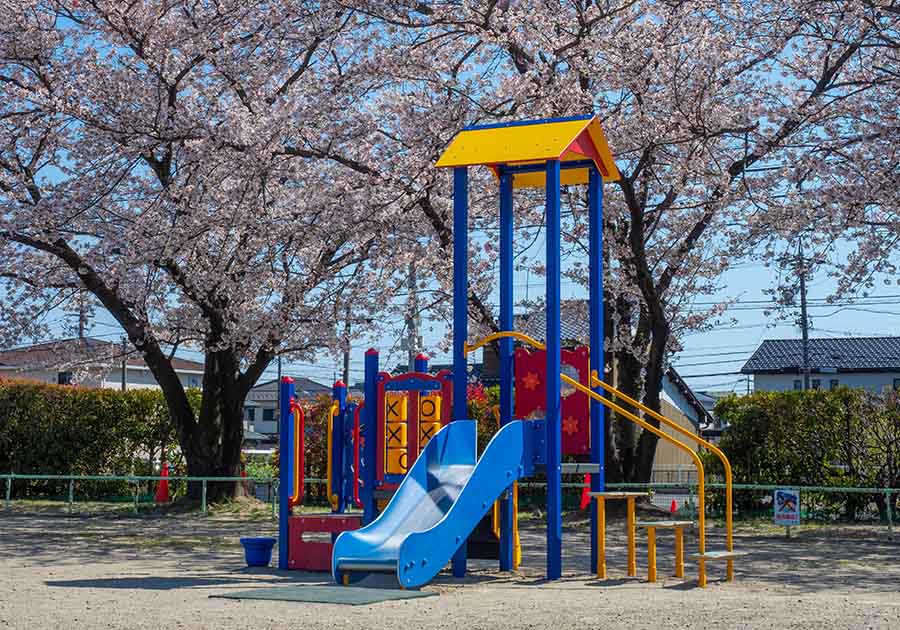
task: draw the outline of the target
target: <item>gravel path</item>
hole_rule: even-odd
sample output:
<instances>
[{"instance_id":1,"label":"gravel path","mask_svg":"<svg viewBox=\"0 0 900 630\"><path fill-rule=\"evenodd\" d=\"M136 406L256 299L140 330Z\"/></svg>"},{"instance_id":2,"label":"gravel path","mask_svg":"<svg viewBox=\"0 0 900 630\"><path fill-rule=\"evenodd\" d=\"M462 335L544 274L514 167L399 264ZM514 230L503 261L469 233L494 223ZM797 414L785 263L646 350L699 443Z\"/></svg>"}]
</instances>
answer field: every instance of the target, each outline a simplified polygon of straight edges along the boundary
<instances>
[{"instance_id":1,"label":"gravel path","mask_svg":"<svg viewBox=\"0 0 900 630\"><path fill-rule=\"evenodd\" d=\"M610 523L609 563L611 579L600 584L588 573L588 537L581 526L565 532L565 579L551 583L543 582L543 536L538 524L523 526L524 566L517 575L501 575L490 562L472 561L470 575L460 582L444 574L428 589L440 592L439 597L356 606L210 599L209 595L257 587L324 582L322 575L243 569L239 535L271 534L275 527L267 521L249 523L227 518L96 518L0 513L0 628L30 629L149 628L272 629L364 628L368 630L415 628L491 629L534 628L705 628L709 627L774 628L900 628L900 545L873 534L863 537L839 532L801 532L793 539L741 535L735 547L753 552L753 557L736 562L737 582L721 582L724 566L711 566L711 583L706 590L670 577L672 550L668 536L660 533L659 584L646 584L644 554L638 556L640 579L624 578L624 540L619 523ZM722 548L721 530L710 531L708 548Z\"/></svg>"}]
</instances>

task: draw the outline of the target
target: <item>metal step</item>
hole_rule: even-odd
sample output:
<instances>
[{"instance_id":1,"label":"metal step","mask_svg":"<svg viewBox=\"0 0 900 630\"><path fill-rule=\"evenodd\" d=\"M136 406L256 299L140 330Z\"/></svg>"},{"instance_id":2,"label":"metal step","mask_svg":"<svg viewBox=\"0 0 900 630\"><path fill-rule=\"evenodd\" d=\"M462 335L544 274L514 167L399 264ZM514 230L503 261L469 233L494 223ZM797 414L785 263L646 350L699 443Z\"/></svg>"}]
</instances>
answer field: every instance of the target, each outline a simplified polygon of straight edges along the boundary
<instances>
[{"instance_id":1,"label":"metal step","mask_svg":"<svg viewBox=\"0 0 900 630\"><path fill-rule=\"evenodd\" d=\"M692 554L687 556L687 560L696 561L702 560L707 561L728 560L741 557L750 556L749 552L731 551L708 551L703 554Z\"/></svg>"},{"instance_id":2,"label":"metal step","mask_svg":"<svg viewBox=\"0 0 900 630\"><path fill-rule=\"evenodd\" d=\"M573 475L576 474L597 474L599 471L599 464L595 463L561 463L561 474ZM546 468L544 464L536 464L535 466L536 472L546 473Z\"/></svg>"},{"instance_id":3,"label":"metal step","mask_svg":"<svg viewBox=\"0 0 900 630\"><path fill-rule=\"evenodd\" d=\"M396 574L397 568L397 560L374 561L369 559L365 560L356 560L348 559L338 561L337 570L344 573L349 572L357 572L380 573Z\"/></svg>"}]
</instances>

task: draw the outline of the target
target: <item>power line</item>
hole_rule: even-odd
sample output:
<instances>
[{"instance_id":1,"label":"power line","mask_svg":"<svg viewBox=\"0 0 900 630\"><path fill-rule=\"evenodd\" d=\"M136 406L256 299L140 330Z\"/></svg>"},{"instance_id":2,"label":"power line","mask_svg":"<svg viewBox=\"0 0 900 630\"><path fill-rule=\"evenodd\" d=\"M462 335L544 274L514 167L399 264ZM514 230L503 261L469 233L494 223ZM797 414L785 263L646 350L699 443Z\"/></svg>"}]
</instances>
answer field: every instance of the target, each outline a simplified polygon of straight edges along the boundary
<instances>
[{"instance_id":1,"label":"power line","mask_svg":"<svg viewBox=\"0 0 900 630\"><path fill-rule=\"evenodd\" d=\"M694 363L672 366L676 370L687 367L694 367L712 365L727 364L745 361L747 359L739 358L738 359L734 359L719 361L715 361Z\"/></svg>"},{"instance_id":2,"label":"power line","mask_svg":"<svg viewBox=\"0 0 900 630\"><path fill-rule=\"evenodd\" d=\"M723 376L742 375L743 373L739 371L734 372L720 372L716 373L700 374L684 375L678 374L682 378L701 378Z\"/></svg>"}]
</instances>

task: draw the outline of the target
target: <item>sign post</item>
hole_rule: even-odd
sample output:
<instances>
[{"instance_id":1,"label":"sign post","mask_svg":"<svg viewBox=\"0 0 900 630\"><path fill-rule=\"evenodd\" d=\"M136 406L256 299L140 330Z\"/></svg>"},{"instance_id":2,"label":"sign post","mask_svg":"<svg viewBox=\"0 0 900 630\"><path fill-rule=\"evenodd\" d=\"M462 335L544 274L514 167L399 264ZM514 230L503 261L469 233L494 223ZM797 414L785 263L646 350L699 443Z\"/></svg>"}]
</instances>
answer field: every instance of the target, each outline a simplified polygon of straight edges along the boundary
<instances>
[{"instance_id":1,"label":"sign post","mask_svg":"<svg viewBox=\"0 0 900 630\"><path fill-rule=\"evenodd\" d=\"M800 495L799 491L791 489L776 489L773 496L774 522L777 525L782 525L786 527L786 537L790 538L790 527L800 525Z\"/></svg>"}]
</instances>

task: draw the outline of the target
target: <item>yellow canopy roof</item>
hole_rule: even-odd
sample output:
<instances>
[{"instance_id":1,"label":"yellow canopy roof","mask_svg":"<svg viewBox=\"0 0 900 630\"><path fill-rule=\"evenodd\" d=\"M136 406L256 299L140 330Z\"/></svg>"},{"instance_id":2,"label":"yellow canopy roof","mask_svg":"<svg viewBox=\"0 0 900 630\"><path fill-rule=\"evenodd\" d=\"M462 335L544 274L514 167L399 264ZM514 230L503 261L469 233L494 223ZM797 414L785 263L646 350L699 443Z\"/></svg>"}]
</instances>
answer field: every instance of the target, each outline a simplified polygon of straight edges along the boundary
<instances>
[{"instance_id":1,"label":"yellow canopy roof","mask_svg":"<svg viewBox=\"0 0 900 630\"><path fill-rule=\"evenodd\" d=\"M588 183L588 160L593 161L605 181L617 181L620 177L597 116L574 118L541 120L468 127L455 137L436 163L438 168L484 165L491 167L497 175L501 167L539 166L550 160L557 159L562 162L561 181L562 185ZM513 188L544 188L546 175L538 168L535 172L515 172L513 178ZM572 163L571 168L566 168L566 163Z\"/></svg>"}]
</instances>

